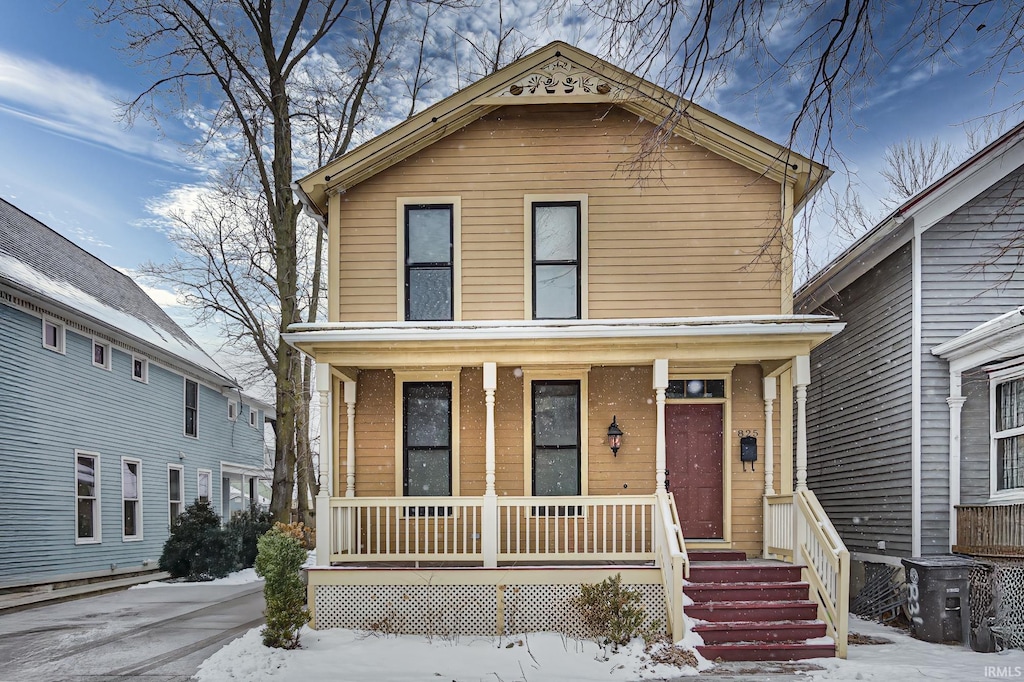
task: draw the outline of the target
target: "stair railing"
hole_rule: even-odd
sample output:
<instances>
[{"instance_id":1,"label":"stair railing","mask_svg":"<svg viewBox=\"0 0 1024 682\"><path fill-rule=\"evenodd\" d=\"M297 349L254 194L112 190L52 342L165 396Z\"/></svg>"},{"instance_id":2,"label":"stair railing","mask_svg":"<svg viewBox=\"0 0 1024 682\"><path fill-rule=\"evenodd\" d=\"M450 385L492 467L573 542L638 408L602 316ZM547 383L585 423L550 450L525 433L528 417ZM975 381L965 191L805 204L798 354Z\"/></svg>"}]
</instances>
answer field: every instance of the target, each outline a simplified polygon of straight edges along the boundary
<instances>
[{"instance_id":1,"label":"stair railing","mask_svg":"<svg viewBox=\"0 0 1024 682\"><path fill-rule=\"evenodd\" d=\"M846 658L847 652L849 605L849 582L850 562L848 550L813 492L808 489L793 493L795 537L793 562L803 564L814 596L827 627L827 632L835 642L837 657Z\"/></svg>"},{"instance_id":2,"label":"stair railing","mask_svg":"<svg viewBox=\"0 0 1024 682\"><path fill-rule=\"evenodd\" d=\"M685 637L686 631L683 609L683 590L684 578L689 576L689 561L674 499L672 494L660 489L656 494L656 503L655 562L662 572L668 625L673 641L677 642Z\"/></svg>"}]
</instances>

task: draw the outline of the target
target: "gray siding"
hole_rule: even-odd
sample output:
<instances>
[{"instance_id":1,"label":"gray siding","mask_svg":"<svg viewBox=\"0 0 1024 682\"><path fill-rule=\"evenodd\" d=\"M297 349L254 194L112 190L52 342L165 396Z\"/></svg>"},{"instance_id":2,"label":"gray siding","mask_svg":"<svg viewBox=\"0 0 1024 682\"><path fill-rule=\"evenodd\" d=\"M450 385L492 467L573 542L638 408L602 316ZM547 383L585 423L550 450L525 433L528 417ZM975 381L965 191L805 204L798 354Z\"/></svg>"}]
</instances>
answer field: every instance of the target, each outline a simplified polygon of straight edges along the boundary
<instances>
[{"instance_id":1,"label":"gray siding","mask_svg":"<svg viewBox=\"0 0 1024 682\"><path fill-rule=\"evenodd\" d=\"M808 391L808 486L816 493L850 551L909 556L911 545L911 432L912 252L909 243L814 312L835 314L847 325L845 330L814 350L811 355L812 378ZM886 541L886 550L878 550L878 541Z\"/></svg>"},{"instance_id":2,"label":"gray siding","mask_svg":"<svg viewBox=\"0 0 1024 682\"><path fill-rule=\"evenodd\" d=\"M113 347L111 371L91 365L91 337L68 327L63 355L41 347L41 318L0 301L0 448L0 500L4 500L0 523L0 584L15 584L42 577L55 578L141 566L146 559L154 569L167 536L168 520L167 464L184 464L185 504L197 497L197 468L211 469L215 508L220 505L220 462L233 462L263 468L262 428L250 428L246 412L235 423L227 420L226 398L212 387L200 384L198 439L183 436L183 376L151 361L146 385L131 378L131 354ZM75 449L99 453L102 543L75 545ZM121 457L141 459L143 541L122 540Z\"/></svg>"},{"instance_id":3,"label":"gray siding","mask_svg":"<svg viewBox=\"0 0 1024 682\"><path fill-rule=\"evenodd\" d=\"M1016 271L1017 252L1000 255L999 250L1019 231L1024 217L1024 169L1018 169L1010 176L923 233L921 247L922 353L921 401L922 503L922 554L948 552L949 523L948 470L948 412L949 380L947 362L931 354L931 349L1024 302L1024 274Z\"/></svg>"},{"instance_id":4,"label":"gray siding","mask_svg":"<svg viewBox=\"0 0 1024 682\"><path fill-rule=\"evenodd\" d=\"M990 468L990 450L989 379L984 371L976 369L962 374L962 394L966 398L961 415L961 504L980 504L988 501L990 488L989 476Z\"/></svg>"}]
</instances>

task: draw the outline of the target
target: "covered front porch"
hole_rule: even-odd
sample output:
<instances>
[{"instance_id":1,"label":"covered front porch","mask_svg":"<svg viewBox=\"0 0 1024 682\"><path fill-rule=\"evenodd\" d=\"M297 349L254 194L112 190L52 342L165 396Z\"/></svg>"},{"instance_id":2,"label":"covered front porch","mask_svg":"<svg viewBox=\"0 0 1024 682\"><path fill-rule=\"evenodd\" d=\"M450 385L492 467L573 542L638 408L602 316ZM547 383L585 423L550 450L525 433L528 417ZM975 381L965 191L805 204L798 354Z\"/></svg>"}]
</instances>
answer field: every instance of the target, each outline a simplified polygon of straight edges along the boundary
<instances>
[{"instance_id":1,"label":"covered front porch","mask_svg":"<svg viewBox=\"0 0 1024 682\"><path fill-rule=\"evenodd\" d=\"M318 360L317 388L322 412L321 440L331 445L321 463L321 493L317 500L318 537L317 567L309 572L312 606L322 610L341 585L492 583L496 590L509 574L560 595L556 584L579 587L585 571L630 576L634 585L657 585L659 611L675 640L684 635L682 588L693 549L727 549L814 565L815 583L837 632L845 626L845 551L806 484L805 407L809 349L835 331L829 319L777 316L765 318L547 323L388 323L377 326L332 324L302 327L285 338ZM432 440L412 432L409 387L445 386L449 437ZM438 494L408 494L424 487L409 469L429 449L445 456ZM558 436L561 419L548 420L548 403L575 409L575 439ZM712 470L703 487L686 486L701 473L684 467L707 449ZM608 439L613 420L623 433L617 445Z\"/></svg>"}]
</instances>

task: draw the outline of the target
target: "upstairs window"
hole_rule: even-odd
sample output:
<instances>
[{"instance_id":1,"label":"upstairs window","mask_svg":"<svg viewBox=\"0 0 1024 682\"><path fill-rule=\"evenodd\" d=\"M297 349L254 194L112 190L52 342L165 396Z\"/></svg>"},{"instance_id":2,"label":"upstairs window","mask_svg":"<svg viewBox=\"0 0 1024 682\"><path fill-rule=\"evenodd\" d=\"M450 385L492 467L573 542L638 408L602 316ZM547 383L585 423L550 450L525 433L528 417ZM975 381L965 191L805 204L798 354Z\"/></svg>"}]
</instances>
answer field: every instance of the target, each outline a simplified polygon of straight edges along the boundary
<instances>
[{"instance_id":1,"label":"upstairs window","mask_svg":"<svg viewBox=\"0 0 1024 682\"><path fill-rule=\"evenodd\" d=\"M580 281L581 203L576 201L565 202L533 202L532 207L532 267L533 319L581 319Z\"/></svg>"},{"instance_id":2,"label":"upstairs window","mask_svg":"<svg viewBox=\"0 0 1024 682\"><path fill-rule=\"evenodd\" d=\"M405 382L403 388L404 496L451 496L452 490L452 384L448 382Z\"/></svg>"},{"instance_id":3,"label":"upstairs window","mask_svg":"<svg viewBox=\"0 0 1024 682\"><path fill-rule=\"evenodd\" d=\"M198 397L198 386L197 382L191 380L185 379L184 384L184 432L186 436L197 437Z\"/></svg>"},{"instance_id":4,"label":"upstairs window","mask_svg":"<svg viewBox=\"0 0 1024 682\"><path fill-rule=\"evenodd\" d=\"M405 319L409 321L442 321L454 319L453 287L454 275L454 239L453 208L452 204L405 205Z\"/></svg>"},{"instance_id":5,"label":"upstairs window","mask_svg":"<svg viewBox=\"0 0 1024 682\"><path fill-rule=\"evenodd\" d=\"M238 403L232 399L227 402L227 408L228 418L230 421L234 421L237 419L238 411Z\"/></svg>"},{"instance_id":6,"label":"upstairs window","mask_svg":"<svg viewBox=\"0 0 1024 682\"><path fill-rule=\"evenodd\" d=\"M109 370L111 366L110 349L110 345L94 340L93 339L92 350L93 365L104 369Z\"/></svg>"},{"instance_id":7,"label":"upstairs window","mask_svg":"<svg viewBox=\"0 0 1024 682\"><path fill-rule=\"evenodd\" d=\"M994 464L994 487L996 492L1021 491L1024 487L1024 378L1020 378L998 384L995 389Z\"/></svg>"},{"instance_id":8,"label":"upstairs window","mask_svg":"<svg viewBox=\"0 0 1024 682\"><path fill-rule=\"evenodd\" d=\"M42 322L42 342L44 348L60 353L64 354L65 336L65 329L63 325L44 318Z\"/></svg>"},{"instance_id":9,"label":"upstairs window","mask_svg":"<svg viewBox=\"0 0 1024 682\"><path fill-rule=\"evenodd\" d=\"M254 406L249 406L249 425L255 429L258 425L258 411Z\"/></svg>"},{"instance_id":10,"label":"upstairs window","mask_svg":"<svg viewBox=\"0 0 1024 682\"><path fill-rule=\"evenodd\" d=\"M148 360L137 356L132 356L132 379L144 383L148 383Z\"/></svg>"}]
</instances>

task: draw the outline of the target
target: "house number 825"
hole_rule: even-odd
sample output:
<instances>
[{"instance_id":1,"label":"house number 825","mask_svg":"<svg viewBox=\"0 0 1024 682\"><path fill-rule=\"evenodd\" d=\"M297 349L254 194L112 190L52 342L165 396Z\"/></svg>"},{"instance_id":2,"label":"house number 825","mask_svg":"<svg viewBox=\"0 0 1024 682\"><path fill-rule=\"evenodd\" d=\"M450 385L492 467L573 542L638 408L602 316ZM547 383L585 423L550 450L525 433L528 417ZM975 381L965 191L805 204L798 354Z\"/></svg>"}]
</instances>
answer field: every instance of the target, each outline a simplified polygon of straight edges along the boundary
<instances>
[{"instance_id":1,"label":"house number 825","mask_svg":"<svg viewBox=\"0 0 1024 682\"><path fill-rule=\"evenodd\" d=\"M748 437L746 436L758 437L758 430L744 430L740 429L736 432L738 437Z\"/></svg>"}]
</instances>

